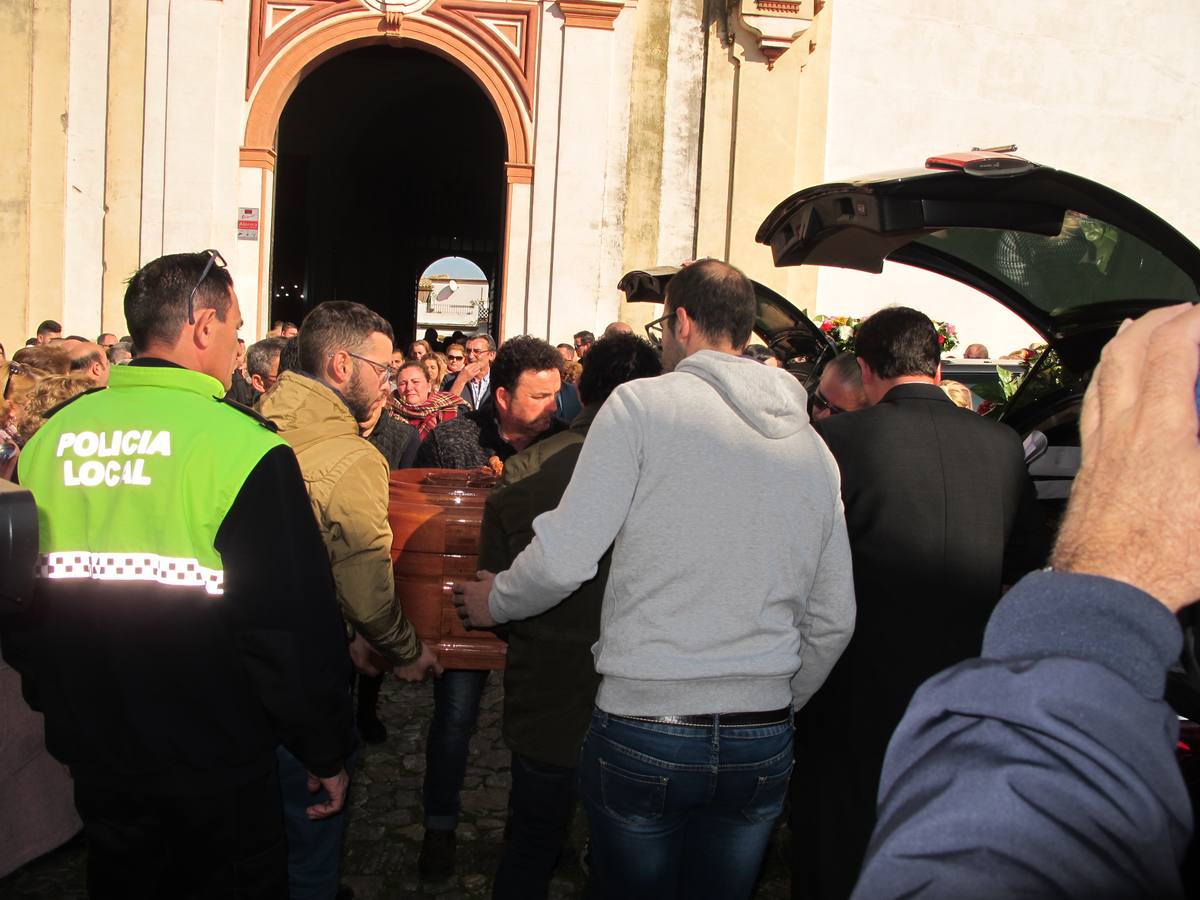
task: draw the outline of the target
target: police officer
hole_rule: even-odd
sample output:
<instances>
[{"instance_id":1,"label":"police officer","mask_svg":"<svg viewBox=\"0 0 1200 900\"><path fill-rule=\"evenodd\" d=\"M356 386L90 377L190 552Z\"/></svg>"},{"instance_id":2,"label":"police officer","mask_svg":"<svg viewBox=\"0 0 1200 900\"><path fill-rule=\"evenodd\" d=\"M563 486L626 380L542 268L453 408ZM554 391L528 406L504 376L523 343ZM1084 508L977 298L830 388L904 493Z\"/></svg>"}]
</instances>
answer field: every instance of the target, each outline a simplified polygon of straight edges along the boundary
<instances>
[{"instance_id":1,"label":"police officer","mask_svg":"<svg viewBox=\"0 0 1200 900\"><path fill-rule=\"evenodd\" d=\"M241 315L232 281L218 252L168 255L145 265L130 281L123 304L138 354L132 364L113 369L110 387L81 396L55 412L24 449L17 474L38 502L41 560L31 611L4 624L4 658L20 671L29 704L45 714L47 747L71 769L89 846L88 883L92 897L279 897L287 894L286 850L274 748L280 743L305 764L318 791L308 812L312 819L338 814L349 783L343 765L352 741L348 656L327 560L294 455L263 421L221 400L230 383Z\"/></svg>"}]
</instances>

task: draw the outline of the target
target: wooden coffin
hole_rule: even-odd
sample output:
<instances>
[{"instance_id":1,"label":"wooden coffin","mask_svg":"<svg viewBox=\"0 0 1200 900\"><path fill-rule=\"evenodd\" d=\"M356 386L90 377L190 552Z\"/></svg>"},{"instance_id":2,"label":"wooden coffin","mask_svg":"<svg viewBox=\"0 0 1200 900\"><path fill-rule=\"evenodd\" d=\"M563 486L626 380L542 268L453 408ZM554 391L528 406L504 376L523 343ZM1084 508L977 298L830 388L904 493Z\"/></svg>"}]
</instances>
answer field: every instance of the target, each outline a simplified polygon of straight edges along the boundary
<instances>
[{"instance_id":1,"label":"wooden coffin","mask_svg":"<svg viewBox=\"0 0 1200 900\"><path fill-rule=\"evenodd\" d=\"M458 617L451 600L452 582L473 580L477 569L478 544L485 501L496 477L476 470L416 469L392 471L389 490L389 519L393 535L392 551L396 594L405 613L422 639L435 643L442 666L458 669L503 669L507 645L489 631L466 630Z\"/></svg>"}]
</instances>

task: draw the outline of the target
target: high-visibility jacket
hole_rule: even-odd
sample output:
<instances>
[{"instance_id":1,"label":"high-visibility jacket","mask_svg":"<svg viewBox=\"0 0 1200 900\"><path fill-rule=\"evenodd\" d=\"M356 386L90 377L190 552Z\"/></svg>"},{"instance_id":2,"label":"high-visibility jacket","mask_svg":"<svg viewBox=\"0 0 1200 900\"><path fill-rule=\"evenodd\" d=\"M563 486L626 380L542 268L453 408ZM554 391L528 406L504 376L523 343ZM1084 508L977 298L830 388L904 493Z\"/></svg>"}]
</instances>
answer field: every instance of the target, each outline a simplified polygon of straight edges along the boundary
<instances>
[{"instance_id":1,"label":"high-visibility jacket","mask_svg":"<svg viewBox=\"0 0 1200 900\"><path fill-rule=\"evenodd\" d=\"M81 396L52 414L22 452L18 475L38 503L41 559L32 612L21 623L5 624L4 656L22 673L27 700L46 714L47 747L81 779L193 790L248 781L273 764L273 748L282 741L318 775L336 773L351 744L347 653L329 569L293 453L266 424L222 401L223 387L210 376L151 359L112 370L109 388Z\"/></svg>"}]
</instances>

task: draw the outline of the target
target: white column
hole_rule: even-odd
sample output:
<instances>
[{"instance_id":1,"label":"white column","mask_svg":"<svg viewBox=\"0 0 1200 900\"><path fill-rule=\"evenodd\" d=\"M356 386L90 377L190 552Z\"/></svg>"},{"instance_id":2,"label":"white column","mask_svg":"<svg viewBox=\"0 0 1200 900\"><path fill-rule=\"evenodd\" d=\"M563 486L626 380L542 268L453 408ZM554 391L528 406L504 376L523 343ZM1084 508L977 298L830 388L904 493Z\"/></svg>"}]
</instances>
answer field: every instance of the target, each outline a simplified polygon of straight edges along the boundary
<instances>
[{"instance_id":1,"label":"white column","mask_svg":"<svg viewBox=\"0 0 1200 900\"><path fill-rule=\"evenodd\" d=\"M694 255L701 106L704 83L704 30L699 7L695 0L671 0L666 88L659 216L657 265L676 265Z\"/></svg>"},{"instance_id":2,"label":"white column","mask_svg":"<svg viewBox=\"0 0 1200 900\"><path fill-rule=\"evenodd\" d=\"M259 225L257 241L236 239L228 244L229 251L221 250L229 264L244 321L241 336L251 343L263 335L269 326L266 322L269 312L266 302L266 285L270 260L271 213L273 204L273 172L266 168L243 166L238 171L237 206L259 209Z\"/></svg>"},{"instance_id":3,"label":"white column","mask_svg":"<svg viewBox=\"0 0 1200 900\"><path fill-rule=\"evenodd\" d=\"M567 27L564 33L555 192L555 211L549 295L549 323L530 320L530 331L558 342L581 328L599 329L605 325L604 315L616 307L608 298L613 286L601 284L605 214L604 206L611 121L614 31L599 28Z\"/></svg>"},{"instance_id":4,"label":"white column","mask_svg":"<svg viewBox=\"0 0 1200 900\"><path fill-rule=\"evenodd\" d=\"M603 215L599 246L599 263L595 296L594 330L598 337L601 329L618 318L621 296L617 290L617 284L624 273L624 241L628 183L627 174L634 46L636 30L636 9L629 9L616 19L611 37L612 66L609 87L609 121L606 135L607 151L603 204ZM566 333L554 340L570 342L573 333L589 325L571 326L567 321Z\"/></svg>"},{"instance_id":5,"label":"white column","mask_svg":"<svg viewBox=\"0 0 1200 900\"><path fill-rule=\"evenodd\" d=\"M109 0L76 0L71 4L67 138L66 200L65 204L63 325L67 332L92 337L101 328L106 127L108 72Z\"/></svg>"},{"instance_id":6,"label":"white column","mask_svg":"<svg viewBox=\"0 0 1200 900\"><path fill-rule=\"evenodd\" d=\"M530 202L532 207L528 224L528 274L525 291L521 295L508 294L505 305L504 330L506 334L530 333L541 334L548 329L550 301L550 277L555 226L560 102L560 75L563 64L563 20L547 4L543 9L539 32L539 54L538 93L533 139L535 169ZM516 211L510 210L510 224ZM510 256L512 252L512 237L510 237Z\"/></svg>"},{"instance_id":7,"label":"white column","mask_svg":"<svg viewBox=\"0 0 1200 900\"><path fill-rule=\"evenodd\" d=\"M507 186L506 240L507 244L504 272L504 292L505 302L502 317L500 339L531 331L526 324L524 312L529 290L528 282L530 257L533 250L530 239L531 209L533 194L532 184L511 181Z\"/></svg>"},{"instance_id":8,"label":"white column","mask_svg":"<svg viewBox=\"0 0 1200 900\"><path fill-rule=\"evenodd\" d=\"M168 90L169 16L170 0L148 0L145 94L143 134L141 241L140 255L142 264L164 254L163 244L167 94Z\"/></svg>"},{"instance_id":9,"label":"white column","mask_svg":"<svg viewBox=\"0 0 1200 900\"><path fill-rule=\"evenodd\" d=\"M216 185L214 176L218 166L218 116L224 112L219 93L224 3L178 2L170 4L167 70L166 123L165 128L162 253L198 251L216 244ZM236 224L236 206L230 201L228 210L222 210L233 228ZM237 167L236 147L227 164Z\"/></svg>"}]
</instances>

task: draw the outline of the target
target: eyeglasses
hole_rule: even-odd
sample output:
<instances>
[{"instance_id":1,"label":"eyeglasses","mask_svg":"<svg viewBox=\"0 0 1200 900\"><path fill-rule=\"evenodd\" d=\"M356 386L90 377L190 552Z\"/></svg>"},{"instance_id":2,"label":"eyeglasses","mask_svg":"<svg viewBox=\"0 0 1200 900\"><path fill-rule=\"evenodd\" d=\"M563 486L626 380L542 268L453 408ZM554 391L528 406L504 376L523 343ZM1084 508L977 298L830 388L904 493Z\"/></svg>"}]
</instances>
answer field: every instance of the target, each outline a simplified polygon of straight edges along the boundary
<instances>
[{"instance_id":1,"label":"eyeglasses","mask_svg":"<svg viewBox=\"0 0 1200 900\"><path fill-rule=\"evenodd\" d=\"M370 365L375 371L381 382L388 379L394 379L399 370L392 366L379 363L358 354L353 353L347 350L347 355L353 358L364 362ZM330 353L330 358L334 355Z\"/></svg>"},{"instance_id":2,"label":"eyeglasses","mask_svg":"<svg viewBox=\"0 0 1200 900\"><path fill-rule=\"evenodd\" d=\"M482 348L469 348L465 351L468 356L479 356L490 352L489 348L486 346Z\"/></svg>"},{"instance_id":3,"label":"eyeglasses","mask_svg":"<svg viewBox=\"0 0 1200 900\"><path fill-rule=\"evenodd\" d=\"M207 255L208 259L196 284L189 295L188 304L188 325L195 325L194 310L194 299L199 289L209 274L215 264L227 269L227 263L218 251L214 249L207 249L202 253Z\"/></svg>"},{"instance_id":4,"label":"eyeglasses","mask_svg":"<svg viewBox=\"0 0 1200 900\"><path fill-rule=\"evenodd\" d=\"M663 334L665 329L670 321L675 318L676 312L673 311L647 324L645 328L648 338L652 346L656 349L661 349L663 342Z\"/></svg>"},{"instance_id":5,"label":"eyeglasses","mask_svg":"<svg viewBox=\"0 0 1200 900\"><path fill-rule=\"evenodd\" d=\"M818 409L827 410L832 415L834 415L846 412L846 410L830 402L821 392L819 388L816 388L811 395L811 404L813 408Z\"/></svg>"},{"instance_id":6,"label":"eyeglasses","mask_svg":"<svg viewBox=\"0 0 1200 900\"><path fill-rule=\"evenodd\" d=\"M463 355L448 354L447 359L451 361L463 361L466 357Z\"/></svg>"}]
</instances>

